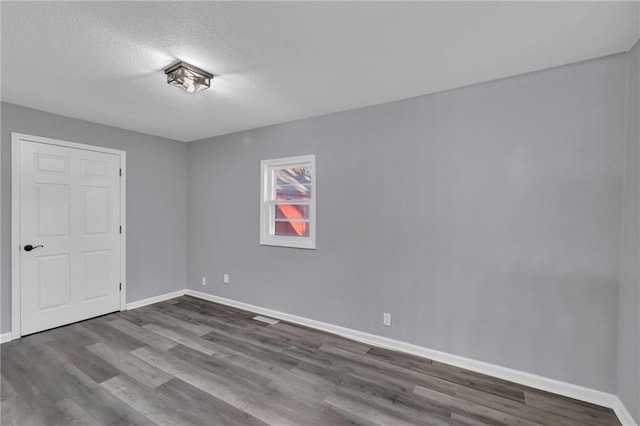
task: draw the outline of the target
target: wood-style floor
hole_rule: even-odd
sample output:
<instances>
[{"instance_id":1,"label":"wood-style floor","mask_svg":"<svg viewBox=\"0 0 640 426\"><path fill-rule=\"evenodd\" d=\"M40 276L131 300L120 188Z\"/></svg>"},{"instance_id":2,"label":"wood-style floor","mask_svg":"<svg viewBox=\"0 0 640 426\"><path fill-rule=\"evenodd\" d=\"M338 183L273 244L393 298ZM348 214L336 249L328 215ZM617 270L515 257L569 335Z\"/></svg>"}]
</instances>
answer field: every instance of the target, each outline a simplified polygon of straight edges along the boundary
<instances>
[{"instance_id":1,"label":"wood-style floor","mask_svg":"<svg viewBox=\"0 0 640 426\"><path fill-rule=\"evenodd\" d=\"M271 325L252 320L253 314L190 297L182 297L132 311L117 313L25 337L1 346L1 425L125 424L204 425L342 425L346 424L387 425L613 425L619 423L611 410L558 396L436 362L366 345L329 334L283 322Z\"/></svg>"}]
</instances>

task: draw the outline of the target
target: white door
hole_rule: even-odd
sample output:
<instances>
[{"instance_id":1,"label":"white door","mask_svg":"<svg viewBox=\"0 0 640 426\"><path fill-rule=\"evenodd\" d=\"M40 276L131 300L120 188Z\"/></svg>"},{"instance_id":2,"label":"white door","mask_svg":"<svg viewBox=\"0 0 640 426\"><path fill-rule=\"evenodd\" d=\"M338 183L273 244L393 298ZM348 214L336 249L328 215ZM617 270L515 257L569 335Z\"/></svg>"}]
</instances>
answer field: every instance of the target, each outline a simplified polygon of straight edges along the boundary
<instances>
[{"instance_id":1,"label":"white door","mask_svg":"<svg viewBox=\"0 0 640 426\"><path fill-rule=\"evenodd\" d=\"M120 310L120 253L121 249L120 226L120 155L22 140L19 147L20 205L20 311L21 335L28 334Z\"/></svg>"}]
</instances>

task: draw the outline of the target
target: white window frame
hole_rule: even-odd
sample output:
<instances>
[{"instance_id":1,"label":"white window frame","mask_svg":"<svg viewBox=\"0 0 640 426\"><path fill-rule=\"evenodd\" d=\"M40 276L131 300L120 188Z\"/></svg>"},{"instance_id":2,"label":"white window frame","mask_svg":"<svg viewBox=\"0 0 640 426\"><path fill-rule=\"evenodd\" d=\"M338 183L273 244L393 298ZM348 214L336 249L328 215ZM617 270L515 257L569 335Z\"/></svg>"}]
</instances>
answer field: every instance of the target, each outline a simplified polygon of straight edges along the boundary
<instances>
[{"instance_id":1,"label":"white window frame","mask_svg":"<svg viewBox=\"0 0 640 426\"><path fill-rule=\"evenodd\" d=\"M315 155L307 155L265 160L261 160L261 192L260 215L260 245L310 249L316 249L316 168ZM307 201L288 200L286 204L304 204L309 206L309 236L281 236L275 235L275 218L271 206L276 203L273 196L275 188L274 170L289 167L311 167L311 198Z\"/></svg>"}]
</instances>

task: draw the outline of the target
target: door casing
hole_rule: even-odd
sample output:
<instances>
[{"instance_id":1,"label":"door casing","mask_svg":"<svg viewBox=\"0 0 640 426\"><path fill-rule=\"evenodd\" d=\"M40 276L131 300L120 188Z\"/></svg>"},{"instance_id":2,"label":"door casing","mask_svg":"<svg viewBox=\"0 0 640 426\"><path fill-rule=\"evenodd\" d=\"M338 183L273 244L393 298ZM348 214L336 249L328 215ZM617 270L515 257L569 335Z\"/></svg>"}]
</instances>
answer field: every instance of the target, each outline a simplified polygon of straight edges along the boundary
<instances>
[{"instance_id":1,"label":"door casing","mask_svg":"<svg viewBox=\"0 0 640 426\"><path fill-rule=\"evenodd\" d=\"M120 311L125 310L126 304L126 234L127 230L126 221L126 151L36 136L12 132L11 217L11 318L11 340L21 338L21 294L20 249L21 242L20 235L21 202L20 185L20 141L27 141L45 144L111 154L119 156L122 172L120 183L120 212L122 228L120 258L120 280L122 287L120 294Z\"/></svg>"}]
</instances>

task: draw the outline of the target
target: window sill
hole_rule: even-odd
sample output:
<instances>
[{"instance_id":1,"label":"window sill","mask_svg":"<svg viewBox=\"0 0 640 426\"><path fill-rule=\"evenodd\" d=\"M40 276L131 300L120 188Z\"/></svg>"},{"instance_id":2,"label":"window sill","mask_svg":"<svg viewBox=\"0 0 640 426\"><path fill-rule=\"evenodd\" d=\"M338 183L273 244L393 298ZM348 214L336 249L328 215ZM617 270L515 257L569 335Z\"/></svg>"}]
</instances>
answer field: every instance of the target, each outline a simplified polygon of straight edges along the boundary
<instances>
[{"instance_id":1,"label":"window sill","mask_svg":"<svg viewBox=\"0 0 640 426\"><path fill-rule=\"evenodd\" d=\"M287 240L289 241L267 239L269 240L261 240L260 243L261 246L272 246L290 248L304 249L311 250L315 250L316 248L315 242L310 240L302 241L295 241Z\"/></svg>"}]
</instances>

